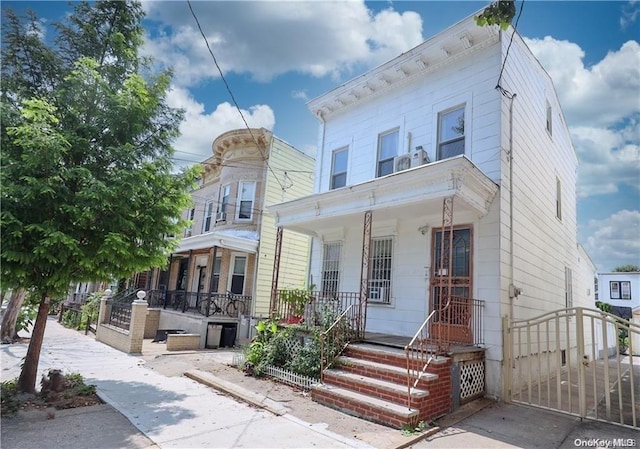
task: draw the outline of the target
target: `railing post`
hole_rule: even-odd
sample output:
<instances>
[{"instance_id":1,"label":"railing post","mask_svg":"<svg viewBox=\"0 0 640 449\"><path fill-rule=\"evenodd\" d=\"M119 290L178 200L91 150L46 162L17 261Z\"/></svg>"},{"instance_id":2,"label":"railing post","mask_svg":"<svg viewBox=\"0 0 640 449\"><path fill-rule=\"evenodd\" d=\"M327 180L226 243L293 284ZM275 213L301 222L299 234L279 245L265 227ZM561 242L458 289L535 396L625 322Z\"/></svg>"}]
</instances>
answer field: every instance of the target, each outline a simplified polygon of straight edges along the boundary
<instances>
[{"instance_id":1,"label":"railing post","mask_svg":"<svg viewBox=\"0 0 640 449\"><path fill-rule=\"evenodd\" d=\"M580 418L586 418L586 386L585 363L588 363L588 357L585 353L584 336L583 309L579 307L576 310L576 323L577 353L578 377L579 402Z\"/></svg>"},{"instance_id":2,"label":"railing post","mask_svg":"<svg viewBox=\"0 0 640 449\"><path fill-rule=\"evenodd\" d=\"M271 288L270 309L269 314L272 319L275 315L276 310L277 312L278 292L278 283L280 263L281 253L282 248L283 228L280 226L278 226L276 235L275 250L273 266L272 281Z\"/></svg>"},{"instance_id":3,"label":"railing post","mask_svg":"<svg viewBox=\"0 0 640 449\"><path fill-rule=\"evenodd\" d=\"M363 227L363 237L362 252L361 269L360 294L358 308L358 323L357 328L358 338L364 338L365 332L367 305L368 305L369 283L369 265L371 241L372 214L371 210L365 212Z\"/></svg>"}]
</instances>

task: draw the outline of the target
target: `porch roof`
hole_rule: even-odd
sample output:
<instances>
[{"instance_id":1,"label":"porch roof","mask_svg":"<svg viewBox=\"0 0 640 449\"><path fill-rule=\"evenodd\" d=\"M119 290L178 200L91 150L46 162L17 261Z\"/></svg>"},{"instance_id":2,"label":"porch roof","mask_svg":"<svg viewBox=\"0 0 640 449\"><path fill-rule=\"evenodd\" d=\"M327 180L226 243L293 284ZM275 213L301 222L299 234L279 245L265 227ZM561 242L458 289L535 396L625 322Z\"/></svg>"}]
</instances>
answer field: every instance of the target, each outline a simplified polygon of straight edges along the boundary
<instances>
[{"instance_id":1,"label":"porch roof","mask_svg":"<svg viewBox=\"0 0 640 449\"><path fill-rule=\"evenodd\" d=\"M430 215L441 218L442 210L442 199L454 196L454 210L459 211L469 211L480 217L486 215L498 189L498 185L477 168L465 155L460 156L427 164L371 180L362 183L308 196L268 207L268 212L276 215L276 226L313 236L320 236L329 229L342 228L352 220L360 222L364 212L372 210L379 219L391 218L414 217L422 215Z\"/></svg>"},{"instance_id":2,"label":"porch roof","mask_svg":"<svg viewBox=\"0 0 640 449\"><path fill-rule=\"evenodd\" d=\"M214 246L225 248L232 250L250 253L257 253L259 238L256 232L248 231L231 230L217 231L215 230L210 232L189 237L182 239L179 246L174 251L174 253L187 252L185 251L210 248Z\"/></svg>"}]
</instances>

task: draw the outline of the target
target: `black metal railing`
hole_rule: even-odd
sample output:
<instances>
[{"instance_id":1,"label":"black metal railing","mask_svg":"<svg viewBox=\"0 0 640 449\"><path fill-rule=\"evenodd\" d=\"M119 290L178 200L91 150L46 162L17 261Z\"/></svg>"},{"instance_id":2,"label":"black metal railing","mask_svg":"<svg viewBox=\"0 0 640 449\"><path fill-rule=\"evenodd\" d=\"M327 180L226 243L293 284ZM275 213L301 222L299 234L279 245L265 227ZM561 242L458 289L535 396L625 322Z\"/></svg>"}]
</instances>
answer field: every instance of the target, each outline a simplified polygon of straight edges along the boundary
<instances>
[{"instance_id":1,"label":"black metal railing","mask_svg":"<svg viewBox=\"0 0 640 449\"><path fill-rule=\"evenodd\" d=\"M131 319L132 303L121 303L109 301L107 303L108 310L107 319L107 324L129 331Z\"/></svg>"},{"instance_id":2,"label":"black metal railing","mask_svg":"<svg viewBox=\"0 0 640 449\"><path fill-rule=\"evenodd\" d=\"M353 305L359 312L362 307L360 301L360 294L357 292L335 292L303 291L306 297L304 302L301 304L288 300L292 297L288 289L277 290L276 300L270 315L274 319L283 320L292 323L296 322L311 325L328 327L333 323L333 319ZM330 322L324 324L323 321L330 318ZM300 289L295 292L302 292Z\"/></svg>"},{"instance_id":3,"label":"black metal railing","mask_svg":"<svg viewBox=\"0 0 640 449\"><path fill-rule=\"evenodd\" d=\"M252 296L240 295L229 293L210 293L200 292L200 293L177 290L171 291L153 290L148 292L146 298L151 308L161 308L180 311L184 313L190 312L206 316L223 315L236 318L243 314L250 313Z\"/></svg>"}]
</instances>

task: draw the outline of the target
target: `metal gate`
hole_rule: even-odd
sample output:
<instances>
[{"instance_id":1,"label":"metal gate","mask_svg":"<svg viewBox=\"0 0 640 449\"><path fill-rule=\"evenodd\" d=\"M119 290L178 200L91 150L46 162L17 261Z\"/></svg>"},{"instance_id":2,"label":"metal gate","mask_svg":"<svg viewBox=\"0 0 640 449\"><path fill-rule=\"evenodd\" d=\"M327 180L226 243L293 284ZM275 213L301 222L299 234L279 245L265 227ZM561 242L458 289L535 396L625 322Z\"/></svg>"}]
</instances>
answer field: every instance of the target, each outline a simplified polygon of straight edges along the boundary
<instances>
[{"instance_id":1,"label":"metal gate","mask_svg":"<svg viewBox=\"0 0 640 449\"><path fill-rule=\"evenodd\" d=\"M531 319L505 323L505 359L507 390L507 398L512 402L558 411L583 418L607 422L633 428L640 428L640 326L602 311L583 308L570 308L555 311Z\"/></svg>"}]
</instances>

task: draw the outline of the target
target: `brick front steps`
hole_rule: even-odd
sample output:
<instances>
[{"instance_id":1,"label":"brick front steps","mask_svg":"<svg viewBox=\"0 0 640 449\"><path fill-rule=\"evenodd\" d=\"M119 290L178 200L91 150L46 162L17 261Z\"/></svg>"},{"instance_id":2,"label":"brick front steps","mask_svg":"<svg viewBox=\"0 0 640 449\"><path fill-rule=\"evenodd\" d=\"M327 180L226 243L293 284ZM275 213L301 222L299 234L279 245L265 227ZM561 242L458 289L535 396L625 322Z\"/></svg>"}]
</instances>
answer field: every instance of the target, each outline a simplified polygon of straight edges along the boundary
<instances>
[{"instance_id":1,"label":"brick front steps","mask_svg":"<svg viewBox=\"0 0 640 449\"><path fill-rule=\"evenodd\" d=\"M407 402L408 389L407 384L407 362L403 350L368 344L350 344L343 355L338 358L331 369L327 370L324 375L324 383L314 387L311 393L313 400L346 413L381 424L401 429L404 424L413 425L420 421L429 421L451 411L451 359L446 357L439 357L433 360L411 395L411 409Z\"/></svg>"}]
</instances>

